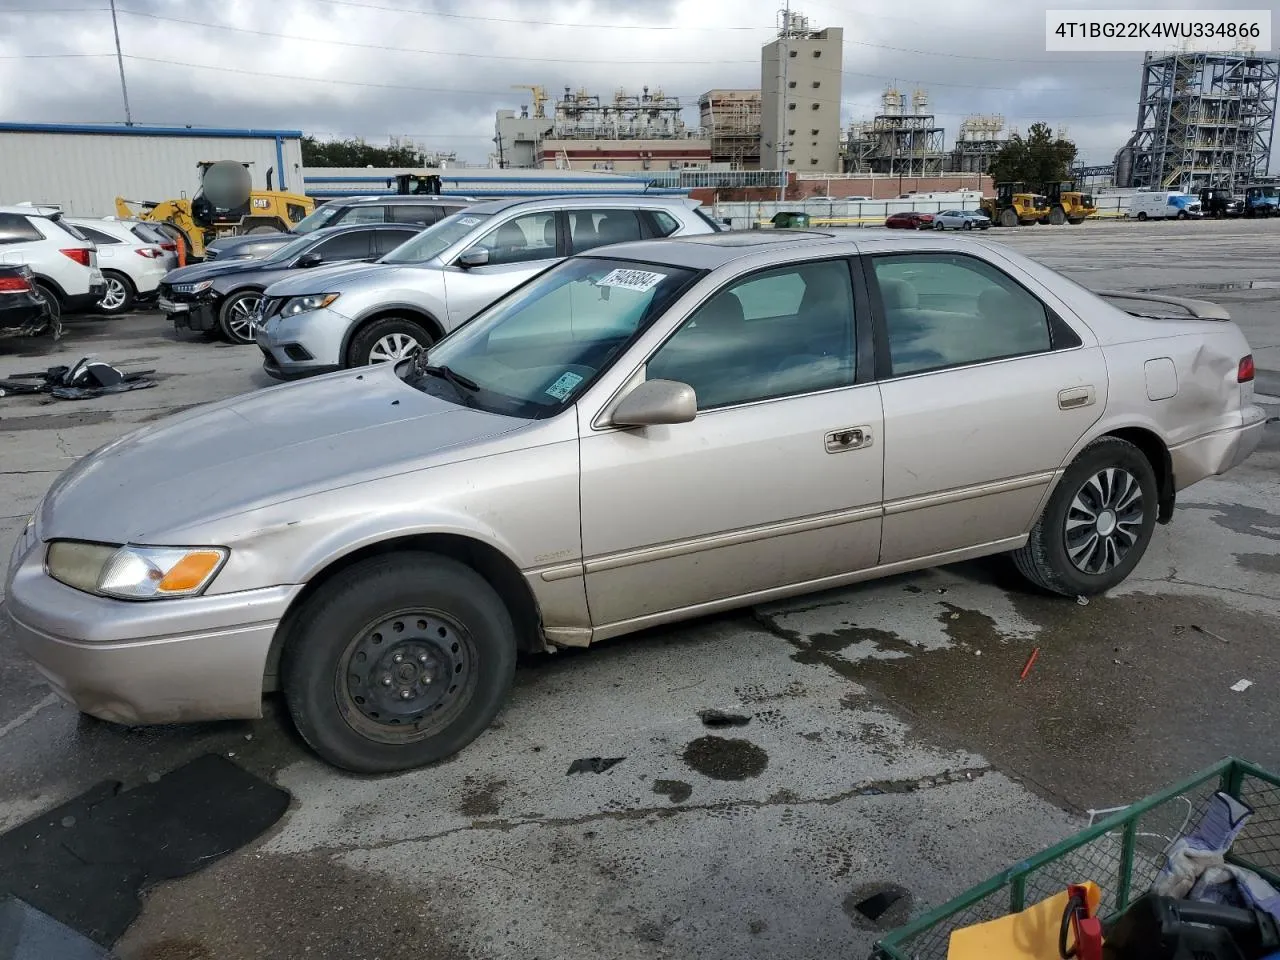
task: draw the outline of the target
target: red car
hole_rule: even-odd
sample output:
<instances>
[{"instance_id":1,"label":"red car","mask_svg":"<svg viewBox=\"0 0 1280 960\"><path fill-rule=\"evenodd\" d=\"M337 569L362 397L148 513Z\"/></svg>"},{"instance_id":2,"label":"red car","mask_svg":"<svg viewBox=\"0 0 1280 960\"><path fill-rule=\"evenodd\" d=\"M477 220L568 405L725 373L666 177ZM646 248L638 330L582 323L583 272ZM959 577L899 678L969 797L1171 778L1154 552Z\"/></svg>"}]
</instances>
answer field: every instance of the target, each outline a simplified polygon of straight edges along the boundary
<instances>
[{"instance_id":1,"label":"red car","mask_svg":"<svg viewBox=\"0 0 1280 960\"><path fill-rule=\"evenodd\" d=\"M929 213L913 212L894 213L887 218L884 224L885 228L912 229L934 229L934 215Z\"/></svg>"}]
</instances>

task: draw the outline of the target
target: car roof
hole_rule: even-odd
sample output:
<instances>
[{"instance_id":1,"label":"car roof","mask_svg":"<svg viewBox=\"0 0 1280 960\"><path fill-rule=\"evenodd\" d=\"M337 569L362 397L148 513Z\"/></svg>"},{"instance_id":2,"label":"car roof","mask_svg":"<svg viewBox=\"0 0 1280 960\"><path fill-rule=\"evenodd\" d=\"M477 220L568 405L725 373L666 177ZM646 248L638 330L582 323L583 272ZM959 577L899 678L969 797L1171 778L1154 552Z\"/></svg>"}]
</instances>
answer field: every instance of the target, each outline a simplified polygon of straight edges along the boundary
<instances>
[{"instance_id":1,"label":"car roof","mask_svg":"<svg viewBox=\"0 0 1280 960\"><path fill-rule=\"evenodd\" d=\"M318 228L303 235L310 237L326 237L370 230L391 228L395 229L406 228L415 232L419 232L425 229L425 225L412 223L362 222L362 223L340 224ZM290 241L298 238L288 234L283 234Z\"/></svg>"},{"instance_id":2,"label":"car roof","mask_svg":"<svg viewBox=\"0 0 1280 960\"><path fill-rule=\"evenodd\" d=\"M393 202L397 204L414 205L436 205L460 203L464 204L475 203L474 198L463 196L422 195L388 194L333 199L327 205L334 206L347 206Z\"/></svg>"},{"instance_id":3,"label":"car roof","mask_svg":"<svg viewBox=\"0 0 1280 960\"><path fill-rule=\"evenodd\" d=\"M497 214L515 207L533 209L559 209L568 204L583 207L589 206L594 209L618 208L622 209L639 207L653 209L691 208L698 205L697 201L691 201L685 197L660 197L637 194L565 194L556 196L528 197L513 197L482 202L468 207L467 213Z\"/></svg>"},{"instance_id":4,"label":"car roof","mask_svg":"<svg viewBox=\"0 0 1280 960\"><path fill-rule=\"evenodd\" d=\"M0 213L44 217L48 218L62 216L64 212L55 207L35 205L0 205Z\"/></svg>"}]
</instances>

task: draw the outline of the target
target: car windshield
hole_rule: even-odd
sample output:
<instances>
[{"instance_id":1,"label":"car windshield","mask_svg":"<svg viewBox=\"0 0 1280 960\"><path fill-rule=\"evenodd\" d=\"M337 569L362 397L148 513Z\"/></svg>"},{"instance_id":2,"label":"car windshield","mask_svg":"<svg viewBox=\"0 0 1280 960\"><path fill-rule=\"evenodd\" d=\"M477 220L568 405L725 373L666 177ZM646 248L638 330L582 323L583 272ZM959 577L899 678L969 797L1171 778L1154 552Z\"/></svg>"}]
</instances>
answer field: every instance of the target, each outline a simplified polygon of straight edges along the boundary
<instances>
[{"instance_id":1,"label":"car windshield","mask_svg":"<svg viewBox=\"0 0 1280 960\"><path fill-rule=\"evenodd\" d=\"M314 237L304 236L289 241L272 251L261 260L262 263L281 263L289 260L298 255L310 246L316 242Z\"/></svg>"},{"instance_id":2,"label":"car windshield","mask_svg":"<svg viewBox=\"0 0 1280 960\"><path fill-rule=\"evenodd\" d=\"M319 207L301 220L290 229L291 234L305 235L329 224L341 215L342 207L334 204L327 204Z\"/></svg>"},{"instance_id":3,"label":"car windshield","mask_svg":"<svg viewBox=\"0 0 1280 960\"><path fill-rule=\"evenodd\" d=\"M562 262L507 295L417 358L405 372L407 382L423 391L495 413L527 418L548 416L570 403L699 275L694 271L674 266L579 256Z\"/></svg>"},{"instance_id":4,"label":"car windshield","mask_svg":"<svg viewBox=\"0 0 1280 960\"><path fill-rule=\"evenodd\" d=\"M468 235L491 215L464 211L446 217L383 256L379 262L389 264L406 264L423 263L431 260Z\"/></svg>"}]
</instances>

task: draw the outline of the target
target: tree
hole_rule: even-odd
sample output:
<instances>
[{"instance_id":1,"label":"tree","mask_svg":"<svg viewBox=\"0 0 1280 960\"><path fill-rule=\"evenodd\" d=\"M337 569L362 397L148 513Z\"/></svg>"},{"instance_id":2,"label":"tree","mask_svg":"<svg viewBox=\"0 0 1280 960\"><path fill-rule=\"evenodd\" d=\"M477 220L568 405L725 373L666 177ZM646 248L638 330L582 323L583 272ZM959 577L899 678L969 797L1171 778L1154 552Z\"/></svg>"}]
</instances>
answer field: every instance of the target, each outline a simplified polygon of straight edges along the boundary
<instances>
[{"instance_id":1,"label":"tree","mask_svg":"<svg viewBox=\"0 0 1280 960\"><path fill-rule=\"evenodd\" d=\"M992 159L989 172L994 182L1018 182L1036 185L1060 182L1067 180L1078 150L1072 141L1054 135L1048 124L1038 122L1031 125L1025 138L1015 132Z\"/></svg>"},{"instance_id":2,"label":"tree","mask_svg":"<svg viewBox=\"0 0 1280 960\"><path fill-rule=\"evenodd\" d=\"M322 141L310 136L304 136L302 140L302 158L304 167L422 167L427 165L427 155L414 147L393 142L387 147L373 146L358 138Z\"/></svg>"}]
</instances>

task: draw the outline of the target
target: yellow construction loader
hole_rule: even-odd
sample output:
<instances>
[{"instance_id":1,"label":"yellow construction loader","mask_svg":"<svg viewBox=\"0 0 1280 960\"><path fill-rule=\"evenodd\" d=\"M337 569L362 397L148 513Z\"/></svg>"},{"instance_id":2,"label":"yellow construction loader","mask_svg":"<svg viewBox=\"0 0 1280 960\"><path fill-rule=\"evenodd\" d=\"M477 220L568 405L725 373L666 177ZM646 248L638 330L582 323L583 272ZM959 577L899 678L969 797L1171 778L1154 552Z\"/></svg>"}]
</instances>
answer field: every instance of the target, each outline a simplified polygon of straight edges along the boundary
<instances>
[{"instance_id":1,"label":"yellow construction loader","mask_svg":"<svg viewBox=\"0 0 1280 960\"><path fill-rule=\"evenodd\" d=\"M996 185L996 197L980 200L980 207L995 226L1009 227L1035 223L1050 215L1049 203L1045 196L1025 190L1022 184L1004 182Z\"/></svg>"},{"instance_id":2,"label":"yellow construction loader","mask_svg":"<svg viewBox=\"0 0 1280 960\"><path fill-rule=\"evenodd\" d=\"M116 196L115 204L118 217L167 223L180 233L185 244L187 256L193 259L203 259L205 245L222 236L286 231L315 209L315 200L304 195L272 189L272 171L268 169L265 190L253 190L248 164L235 161L204 161L198 164L201 178L200 188L194 197L154 201L138 201Z\"/></svg>"},{"instance_id":3,"label":"yellow construction loader","mask_svg":"<svg viewBox=\"0 0 1280 960\"><path fill-rule=\"evenodd\" d=\"M1044 185L1043 192L1048 202L1050 210L1048 215L1038 220L1040 224L1061 225L1065 223L1078 224L1097 213L1097 207L1091 194L1077 190L1075 182L1059 182Z\"/></svg>"}]
</instances>

